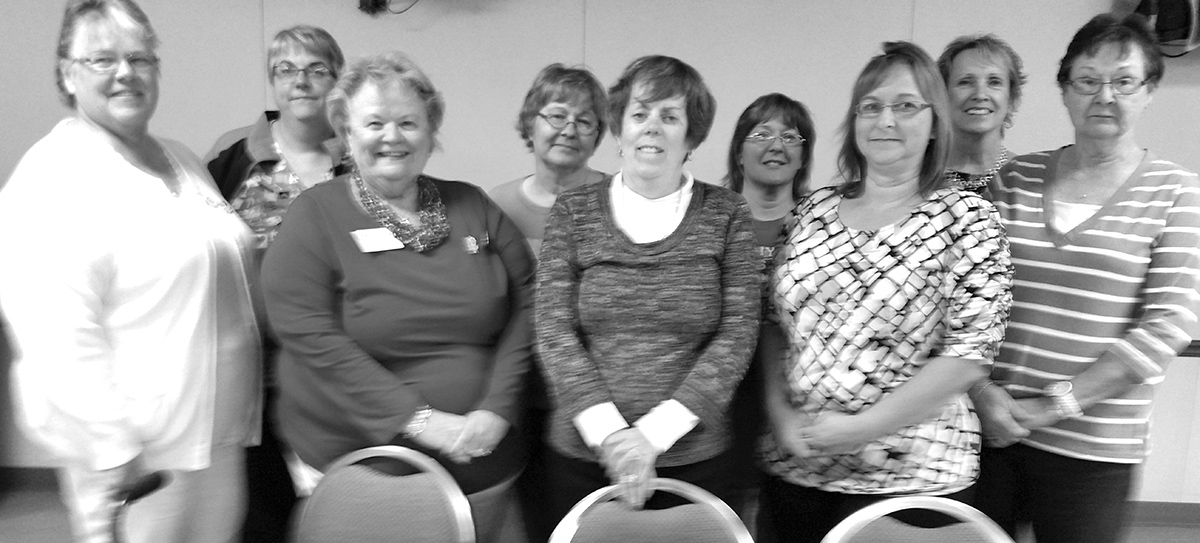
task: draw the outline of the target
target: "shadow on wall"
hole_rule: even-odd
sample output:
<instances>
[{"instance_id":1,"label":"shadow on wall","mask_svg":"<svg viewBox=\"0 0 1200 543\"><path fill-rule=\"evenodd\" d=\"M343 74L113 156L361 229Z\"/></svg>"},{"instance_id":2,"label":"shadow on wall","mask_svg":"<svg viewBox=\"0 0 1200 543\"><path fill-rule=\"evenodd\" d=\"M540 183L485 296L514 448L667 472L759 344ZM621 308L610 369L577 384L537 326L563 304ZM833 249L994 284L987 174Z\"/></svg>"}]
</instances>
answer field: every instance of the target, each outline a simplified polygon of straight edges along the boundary
<instances>
[{"instance_id":1,"label":"shadow on wall","mask_svg":"<svg viewBox=\"0 0 1200 543\"><path fill-rule=\"evenodd\" d=\"M7 465L11 462L12 446L16 434L11 388L11 368L14 356L9 339L7 323L0 311L0 466Z\"/></svg>"},{"instance_id":2,"label":"shadow on wall","mask_svg":"<svg viewBox=\"0 0 1200 543\"><path fill-rule=\"evenodd\" d=\"M1181 86L1192 88L1200 84L1200 47L1179 57L1164 59L1166 64L1166 74L1163 80L1163 84L1169 86Z\"/></svg>"}]
</instances>

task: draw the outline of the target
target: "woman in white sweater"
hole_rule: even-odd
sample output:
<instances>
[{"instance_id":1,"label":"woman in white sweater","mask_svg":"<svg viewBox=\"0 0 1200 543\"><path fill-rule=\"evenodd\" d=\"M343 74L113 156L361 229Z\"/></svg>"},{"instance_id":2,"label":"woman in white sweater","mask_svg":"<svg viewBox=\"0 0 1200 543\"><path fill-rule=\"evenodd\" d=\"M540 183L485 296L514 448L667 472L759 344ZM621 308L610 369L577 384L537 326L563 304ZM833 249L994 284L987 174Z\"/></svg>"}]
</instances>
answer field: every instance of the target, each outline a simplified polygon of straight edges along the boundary
<instances>
[{"instance_id":1,"label":"woman in white sweater","mask_svg":"<svg viewBox=\"0 0 1200 543\"><path fill-rule=\"evenodd\" d=\"M126 526L130 542L234 541L240 526L245 497L242 446L258 438L258 336L243 260L250 233L220 196L199 160L179 143L153 137L147 130L158 96L159 59L155 54L157 39L144 13L130 0L72 0L66 8L58 50L58 82L63 102L75 111L26 153L0 196L0 249L7 261L0 271L0 299L15 340L15 389L19 419L61 464L61 486L78 541L109 541L114 489L150 471L170 470L172 483L129 509Z\"/></svg>"}]
</instances>

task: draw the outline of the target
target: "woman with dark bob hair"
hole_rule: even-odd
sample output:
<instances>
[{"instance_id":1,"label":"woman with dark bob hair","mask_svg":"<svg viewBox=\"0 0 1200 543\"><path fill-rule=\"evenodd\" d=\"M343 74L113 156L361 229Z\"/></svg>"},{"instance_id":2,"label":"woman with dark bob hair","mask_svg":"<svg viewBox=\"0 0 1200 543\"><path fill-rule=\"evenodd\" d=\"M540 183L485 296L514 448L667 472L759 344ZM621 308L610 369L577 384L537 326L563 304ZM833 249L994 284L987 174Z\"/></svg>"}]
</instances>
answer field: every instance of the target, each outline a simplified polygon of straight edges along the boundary
<instances>
[{"instance_id":1,"label":"woman with dark bob hair","mask_svg":"<svg viewBox=\"0 0 1200 543\"><path fill-rule=\"evenodd\" d=\"M1021 59L1008 43L992 34L956 37L946 48L938 60L938 68L947 85L953 141L946 172L947 180L952 186L982 193L995 174L1012 156L1003 143L1005 130L1011 128L1022 94L1021 90L1026 80Z\"/></svg>"},{"instance_id":2,"label":"woman with dark bob hair","mask_svg":"<svg viewBox=\"0 0 1200 543\"><path fill-rule=\"evenodd\" d=\"M355 166L352 172L302 192L266 254L261 274L267 311L282 348L278 369L280 392L277 408L280 433L294 452L290 465L298 485L310 489L329 463L356 449L383 444L403 445L430 455L450 472L469 499L479 542L495 541L510 502L511 488L524 460L523 443L517 429L523 385L530 362L533 259L518 229L477 186L424 175L445 112L441 95L413 61L399 53L388 53L352 62L328 98L330 123L345 142Z\"/></svg>"},{"instance_id":3,"label":"woman with dark bob hair","mask_svg":"<svg viewBox=\"0 0 1200 543\"><path fill-rule=\"evenodd\" d=\"M751 210L758 250L763 263L763 292L765 296L768 275L773 267L774 253L783 239L788 220L797 203L807 192L816 135L811 115L804 105L780 93L771 93L757 98L739 115L729 147L727 183L731 189L743 195ZM747 491L746 497L753 500L760 479L756 465L756 444L765 424L765 414L762 408L762 368L758 352L735 395L731 409L732 427L740 479Z\"/></svg>"},{"instance_id":4,"label":"woman with dark bob hair","mask_svg":"<svg viewBox=\"0 0 1200 543\"><path fill-rule=\"evenodd\" d=\"M588 162L603 138L606 125L607 98L603 87L591 72L583 68L569 68L555 62L541 70L526 95L518 117L517 130L534 156L534 173L505 183L491 190L489 194L520 228L536 254L540 248L551 207L558 194L576 187L601 181L607 175L589 167Z\"/></svg>"},{"instance_id":5,"label":"woman with dark bob hair","mask_svg":"<svg viewBox=\"0 0 1200 543\"><path fill-rule=\"evenodd\" d=\"M744 110L737 120L727 156L727 181L730 188L744 196L749 204L756 223L774 223L789 214L801 197L807 193L812 163L812 150L815 146L816 132L810 112L803 104L781 93L772 93L759 97Z\"/></svg>"},{"instance_id":6,"label":"woman with dark bob hair","mask_svg":"<svg viewBox=\"0 0 1200 543\"><path fill-rule=\"evenodd\" d=\"M1009 329L989 378L971 390L985 435L977 506L1013 534L1022 523L1031 523L1038 543L1122 541L1129 516L1128 501L1139 463L1144 462L1155 386L1195 334L1200 302L1200 179L1197 174L1160 158L1137 143L1134 131L1164 74L1164 62L1152 31L1139 15L1121 18L1105 13L1090 20L1073 36L1056 76L1076 140L1070 146L1016 157L989 187L1018 261Z\"/></svg>"},{"instance_id":7,"label":"woman with dark bob hair","mask_svg":"<svg viewBox=\"0 0 1200 543\"><path fill-rule=\"evenodd\" d=\"M646 56L632 62L609 92L609 120L622 157L622 169L610 180L560 194L552 209L538 268L536 323L542 366L553 402L546 466L549 483L547 524L556 524L575 502L604 485L619 484L624 501L640 507L648 500L648 481L657 475L692 482L729 501L737 488L732 471L727 410L732 394L748 365L759 317L759 278L761 261L755 256L750 212L742 197L727 189L697 181L683 166L692 152L707 138L716 104L699 73L674 57ZM649 507L665 505L656 496Z\"/></svg>"},{"instance_id":8,"label":"woman with dark bob hair","mask_svg":"<svg viewBox=\"0 0 1200 543\"><path fill-rule=\"evenodd\" d=\"M939 495L966 501L978 470L979 425L965 392L985 374L1003 334L1012 269L1002 228L992 205L978 196L942 186L949 136L946 90L930 56L909 42L888 42L858 77L842 129L841 186L818 189L801 201L772 275L770 307L760 349L767 353L766 406L770 425L760 450L769 476L763 488L763 510L782 541L817 542L845 516L875 501L899 495Z\"/></svg>"}]
</instances>

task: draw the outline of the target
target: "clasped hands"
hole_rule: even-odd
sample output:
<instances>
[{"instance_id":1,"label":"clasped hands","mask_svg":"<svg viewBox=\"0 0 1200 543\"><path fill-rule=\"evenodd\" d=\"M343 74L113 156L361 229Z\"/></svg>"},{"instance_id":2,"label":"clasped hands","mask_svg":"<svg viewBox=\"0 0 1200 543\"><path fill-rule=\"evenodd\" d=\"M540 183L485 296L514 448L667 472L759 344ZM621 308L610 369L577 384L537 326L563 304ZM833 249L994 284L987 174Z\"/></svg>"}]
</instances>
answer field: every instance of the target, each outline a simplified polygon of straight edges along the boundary
<instances>
[{"instance_id":1,"label":"clasped hands","mask_svg":"<svg viewBox=\"0 0 1200 543\"><path fill-rule=\"evenodd\" d=\"M649 482L656 477L655 465L659 452L638 428L631 427L614 432L605 438L598 451L600 461L612 483L618 485L618 497L633 508L641 508L652 493Z\"/></svg>"},{"instance_id":2,"label":"clasped hands","mask_svg":"<svg viewBox=\"0 0 1200 543\"><path fill-rule=\"evenodd\" d=\"M797 410L790 412L786 420L775 422L775 434L782 445L794 455L803 457L817 455L830 455L851 453L861 448L875 438L867 420L862 416L831 412L822 413L815 417L803 411Z\"/></svg>"},{"instance_id":3,"label":"clasped hands","mask_svg":"<svg viewBox=\"0 0 1200 543\"><path fill-rule=\"evenodd\" d=\"M1032 430L1052 425L1062 420L1062 416L1055 407L1053 400L1046 397L1034 397L1015 399L1001 386L987 386L972 398L981 423L986 446L999 448L1007 447L1028 436Z\"/></svg>"},{"instance_id":4,"label":"clasped hands","mask_svg":"<svg viewBox=\"0 0 1200 543\"><path fill-rule=\"evenodd\" d=\"M495 413L485 410L475 410L463 415L434 410L430 416L423 431L413 439L416 443L440 451L456 463L467 463L474 459L489 455L509 430L510 423Z\"/></svg>"}]
</instances>

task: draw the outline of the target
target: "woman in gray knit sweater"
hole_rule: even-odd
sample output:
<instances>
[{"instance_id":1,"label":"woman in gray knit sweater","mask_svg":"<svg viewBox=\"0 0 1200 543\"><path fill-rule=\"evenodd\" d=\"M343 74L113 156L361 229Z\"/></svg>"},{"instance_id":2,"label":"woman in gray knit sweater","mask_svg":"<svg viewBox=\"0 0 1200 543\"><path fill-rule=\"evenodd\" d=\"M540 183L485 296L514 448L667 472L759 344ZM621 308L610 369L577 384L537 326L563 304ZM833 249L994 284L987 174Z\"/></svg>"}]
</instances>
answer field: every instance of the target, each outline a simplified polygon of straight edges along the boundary
<instances>
[{"instance_id":1,"label":"woman in gray knit sweater","mask_svg":"<svg viewBox=\"0 0 1200 543\"><path fill-rule=\"evenodd\" d=\"M609 484L620 484L626 501L640 507L649 498L647 482L656 475L692 482L725 499L733 499L727 406L749 362L759 317L759 276L762 260L757 256L750 213L745 201L733 191L696 181L683 165L710 130L716 103L695 69L673 57L650 56L635 60L609 92L609 115L624 167L610 180L562 193L551 210L538 271L536 322L542 364L554 404L548 437L551 450L547 463L551 507L546 520L551 527L584 495Z\"/></svg>"}]
</instances>

